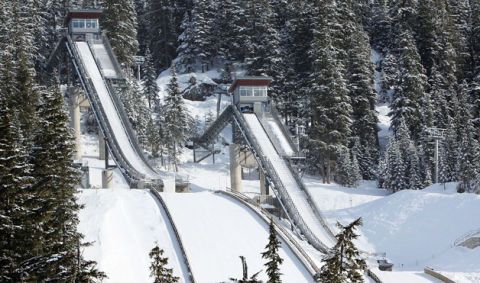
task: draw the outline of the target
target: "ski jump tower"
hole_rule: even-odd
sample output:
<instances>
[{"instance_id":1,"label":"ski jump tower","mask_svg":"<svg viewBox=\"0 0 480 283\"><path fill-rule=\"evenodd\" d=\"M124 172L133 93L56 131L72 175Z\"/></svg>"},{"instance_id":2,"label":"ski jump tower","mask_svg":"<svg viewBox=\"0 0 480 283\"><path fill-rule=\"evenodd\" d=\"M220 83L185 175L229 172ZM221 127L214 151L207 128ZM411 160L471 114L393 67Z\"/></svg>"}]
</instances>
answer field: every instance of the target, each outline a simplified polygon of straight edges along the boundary
<instances>
[{"instance_id":1,"label":"ski jump tower","mask_svg":"<svg viewBox=\"0 0 480 283\"><path fill-rule=\"evenodd\" d=\"M70 9L65 19L65 27L61 38L48 60L47 67L58 66L62 82L68 85L67 93L69 97L72 116L72 123L75 133L77 148L76 160L81 159L80 138L80 107L90 107L95 115L99 130L99 159L105 160L105 169L103 173L103 187L111 187L113 174L112 168L109 164L109 154L131 188L150 188L163 189L163 182L161 176L149 163L139 145L136 134L131 125L118 95L126 89L126 81L106 34L102 33L99 21L102 11L98 9Z\"/></svg>"},{"instance_id":2,"label":"ski jump tower","mask_svg":"<svg viewBox=\"0 0 480 283\"><path fill-rule=\"evenodd\" d=\"M243 113L254 113L258 116L264 116L269 110L268 87L273 79L266 77L242 77L235 80L229 89L229 93L231 93L233 98L233 105ZM238 126L233 124L232 140L233 142L230 146L230 165L231 187L233 191L242 192L242 184L243 168L258 168L257 162L252 152L244 144L242 134ZM263 171L259 169L260 188L261 196L265 196L269 194L268 182Z\"/></svg>"}]
</instances>

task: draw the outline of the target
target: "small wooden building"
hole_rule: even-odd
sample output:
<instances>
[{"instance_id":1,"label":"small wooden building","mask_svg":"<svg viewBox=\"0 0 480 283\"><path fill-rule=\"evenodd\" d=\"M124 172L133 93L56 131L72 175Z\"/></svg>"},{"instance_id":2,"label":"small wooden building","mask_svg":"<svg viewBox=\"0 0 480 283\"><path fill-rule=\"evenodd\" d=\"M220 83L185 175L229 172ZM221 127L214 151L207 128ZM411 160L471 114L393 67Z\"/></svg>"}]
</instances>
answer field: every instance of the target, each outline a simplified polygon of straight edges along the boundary
<instances>
[{"instance_id":1,"label":"small wooden building","mask_svg":"<svg viewBox=\"0 0 480 283\"><path fill-rule=\"evenodd\" d=\"M85 41L89 39L98 39L100 36L100 27L99 20L101 16L103 11L100 9L69 9L66 19L66 26L67 24L69 34L71 35L74 41Z\"/></svg>"},{"instance_id":2,"label":"small wooden building","mask_svg":"<svg viewBox=\"0 0 480 283\"><path fill-rule=\"evenodd\" d=\"M273 79L269 77L242 77L236 79L233 83L229 89L229 92L233 94L233 103L243 112L253 112L258 113L263 112L267 112L269 108L268 107L268 87Z\"/></svg>"}]
</instances>

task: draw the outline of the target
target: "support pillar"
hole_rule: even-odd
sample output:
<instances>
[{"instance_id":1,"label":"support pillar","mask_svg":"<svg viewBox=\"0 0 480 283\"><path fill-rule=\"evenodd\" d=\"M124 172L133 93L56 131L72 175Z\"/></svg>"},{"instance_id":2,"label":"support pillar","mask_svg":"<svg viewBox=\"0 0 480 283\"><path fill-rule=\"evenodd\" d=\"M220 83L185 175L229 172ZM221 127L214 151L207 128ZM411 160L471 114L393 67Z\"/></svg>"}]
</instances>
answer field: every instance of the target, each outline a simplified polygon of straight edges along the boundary
<instances>
[{"instance_id":1,"label":"support pillar","mask_svg":"<svg viewBox=\"0 0 480 283\"><path fill-rule=\"evenodd\" d=\"M109 169L106 169L102 171L102 188L109 189L107 188L112 188L113 184L113 170Z\"/></svg>"},{"instance_id":2,"label":"support pillar","mask_svg":"<svg viewBox=\"0 0 480 283\"><path fill-rule=\"evenodd\" d=\"M105 138L103 134L99 128L99 135L98 133L99 141L99 159L101 160L105 160L106 156Z\"/></svg>"},{"instance_id":3,"label":"support pillar","mask_svg":"<svg viewBox=\"0 0 480 283\"><path fill-rule=\"evenodd\" d=\"M241 192L242 190L242 180L241 167L239 158L240 148L238 144L231 144L230 147L230 168L231 186L232 190L237 192Z\"/></svg>"},{"instance_id":4,"label":"support pillar","mask_svg":"<svg viewBox=\"0 0 480 283\"><path fill-rule=\"evenodd\" d=\"M81 160L82 156L81 139L81 123L80 100L80 96L77 89L71 89L70 92L70 109L72 120L72 126L74 130L75 142L75 160Z\"/></svg>"},{"instance_id":5,"label":"support pillar","mask_svg":"<svg viewBox=\"0 0 480 283\"><path fill-rule=\"evenodd\" d=\"M261 196L266 196L268 195L267 182L266 177L263 171L261 169L260 172L260 188Z\"/></svg>"}]
</instances>

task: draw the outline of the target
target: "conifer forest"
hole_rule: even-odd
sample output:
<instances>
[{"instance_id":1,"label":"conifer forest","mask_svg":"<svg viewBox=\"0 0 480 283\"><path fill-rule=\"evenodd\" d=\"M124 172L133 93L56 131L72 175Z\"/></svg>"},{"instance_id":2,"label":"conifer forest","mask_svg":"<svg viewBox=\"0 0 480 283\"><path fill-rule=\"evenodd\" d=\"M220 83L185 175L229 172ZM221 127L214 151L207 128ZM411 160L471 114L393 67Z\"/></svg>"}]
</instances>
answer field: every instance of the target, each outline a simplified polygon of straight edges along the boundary
<instances>
[{"instance_id":1,"label":"conifer forest","mask_svg":"<svg viewBox=\"0 0 480 283\"><path fill-rule=\"evenodd\" d=\"M382 278L381 258L399 268L415 262L422 273L441 248L424 255L402 254L382 241L380 229L372 223L384 210L407 209L408 205L380 204L379 198L401 198L410 192L430 194L437 187L466 199L462 203L439 205L435 210L464 209L474 223L454 228L445 248L452 247L456 239L479 226L478 216L480 187L480 0L0 0L0 282L112 282L129 279L116 277L95 247L107 245L100 238L103 225L115 225L111 217L93 231L86 219L100 219L100 212L86 214L92 206L106 211L121 199L131 202L107 215L139 215L131 221L125 216L119 222L128 232L114 232L107 240L117 239L121 246L130 245L121 241L140 223L161 217L165 232L176 245L152 235L134 242L127 260L145 268L142 274L151 282L213 282L217 269L229 270L224 282L292 282L294 266L308 266L298 272L309 276L295 282L363 282L369 276L376 282L391 282ZM182 208L194 215L202 200L209 203L201 209L223 208L237 214L218 198L255 210L242 216L258 217L259 245L253 254L236 254L229 266L206 267L210 259L199 261L194 249L199 247L203 228L213 234L218 227L206 226L222 212L209 213L204 220L184 220ZM236 99L243 103L241 90L248 82L254 97L264 95L266 103L236 108ZM480 280L480 256L471 258L473 280ZM131 195L114 195L117 187L139 189ZM113 188L110 200L106 192L93 196L92 188ZM170 182L174 192L187 192L184 197L167 194ZM329 202L327 192L346 194ZM157 209L155 216L139 213L150 207ZM398 277L396 282L431 282ZM471 210L460 207L469 201L476 202ZM146 235L161 225L149 224ZM268 92L261 93L264 80L268 82ZM233 234L257 233L249 228ZM368 197L372 208L361 205ZM207 256L212 249L206 248L200 253ZM208 191L217 193L194 198ZM357 202L355 195L368 195ZM427 237L434 238L441 232L433 232ZM346 214L331 212L345 208ZM403 222L389 219L393 226ZM117 266L118 273L129 268ZM480 239L480 229L472 237ZM244 244L237 238L238 250ZM419 207L412 204L409 213ZM145 282L137 276L133 282Z\"/></svg>"}]
</instances>

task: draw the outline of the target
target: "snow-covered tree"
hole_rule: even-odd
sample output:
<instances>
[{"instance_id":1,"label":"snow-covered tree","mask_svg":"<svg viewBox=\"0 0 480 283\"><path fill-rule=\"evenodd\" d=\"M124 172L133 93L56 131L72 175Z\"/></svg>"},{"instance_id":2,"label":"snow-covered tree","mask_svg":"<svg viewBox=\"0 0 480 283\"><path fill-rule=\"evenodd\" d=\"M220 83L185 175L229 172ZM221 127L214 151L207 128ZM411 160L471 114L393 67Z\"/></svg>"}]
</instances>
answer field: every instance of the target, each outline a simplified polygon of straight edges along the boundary
<instances>
[{"instance_id":1,"label":"snow-covered tree","mask_svg":"<svg viewBox=\"0 0 480 283\"><path fill-rule=\"evenodd\" d=\"M167 91L168 93L164 101L164 129L169 148L169 154L172 158L175 170L178 170L178 158L182 151L182 147L187 138L191 130L192 119L189 115L185 107L178 83L176 72L174 67L172 67L171 79Z\"/></svg>"},{"instance_id":2,"label":"snow-covered tree","mask_svg":"<svg viewBox=\"0 0 480 283\"><path fill-rule=\"evenodd\" d=\"M148 102L148 106L151 110L158 102L159 98L158 96L159 90L156 80L157 76L153 60L149 47L146 47L145 60L144 75L143 79L144 87L144 93L146 98Z\"/></svg>"},{"instance_id":3,"label":"snow-covered tree","mask_svg":"<svg viewBox=\"0 0 480 283\"><path fill-rule=\"evenodd\" d=\"M337 283L350 282L354 283L363 282L363 278L362 274L364 269L366 268L366 261L360 257L360 252L353 242L360 236L354 232L358 227L362 225L362 219L360 218L345 226L344 226L337 222L337 227L341 230L335 237L337 241L331 252L324 257L322 261L325 263L322 267L320 273L320 282L331 283Z\"/></svg>"},{"instance_id":4,"label":"snow-covered tree","mask_svg":"<svg viewBox=\"0 0 480 283\"><path fill-rule=\"evenodd\" d=\"M268 261L264 264L267 268L266 272L268 277L267 283L277 283L282 282L281 279L280 266L284 260L278 254L280 248L281 242L278 240L273 220L271 218L269 226L269 241L265 248L267 250L262 253L262 257Z\"/></svg>"},{"instance_id":5,"label":"snow-covered tree","mask_svg":"<svg viewBox=\"0 0 480 283\"><path fill-rule=\"evenodd\" d=\"M133 66L133 57L138 53L137 28L137 15L132 0L105 0L105 5L103 25L111 42L112 46L119 61L127 67Z\"/></svg>"},{"instance_id":6,"label":"snow-covered tree","mask_svg":"<svg viewBox=\"0 0 480 283\"><path fill-rule=\"evenodd\" d=\"M173 269L167 267L168 265L168 258L164 256L163 257L164 251L158 247L157 243L156 246L150 251L149 256L152 261L150 267L150 276L154 279L153 283L174 283L179 282L180 278L173 275Z\"/></svg>"},{"instance_id":7,"label":"snow-covered tree","mask_svg":"<svg viewBox=\"0 0 480 283\"><path fill-rule=\"evenodd\" d=\"M332 165L341 149L347 145L347 140L351 133L351 114L352 110L345 80L343 76L344 72L343 67L337 60L336 48L333 44L329 28L330 23L328 21L331 17L333 6L330 1L321 2L319 10L323 12L319 16L314 33L314 39L311 50L311 55L313 62L313 71L310 76L309 97L311 120L311 124L308 130L309 138L308 146L309 150L310 163L319 169L326 183L330 182L332 169Z\"/></svg>"}]
</instances>

